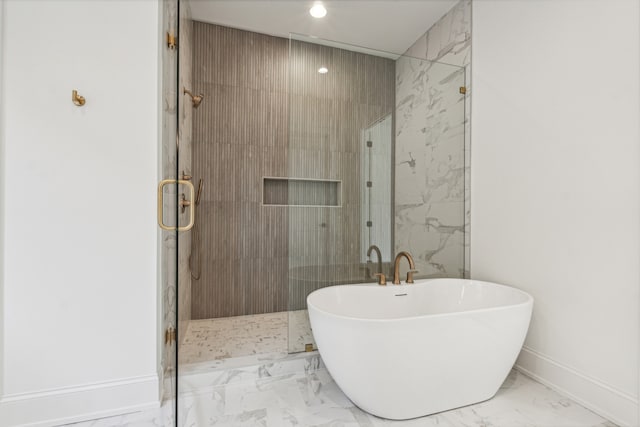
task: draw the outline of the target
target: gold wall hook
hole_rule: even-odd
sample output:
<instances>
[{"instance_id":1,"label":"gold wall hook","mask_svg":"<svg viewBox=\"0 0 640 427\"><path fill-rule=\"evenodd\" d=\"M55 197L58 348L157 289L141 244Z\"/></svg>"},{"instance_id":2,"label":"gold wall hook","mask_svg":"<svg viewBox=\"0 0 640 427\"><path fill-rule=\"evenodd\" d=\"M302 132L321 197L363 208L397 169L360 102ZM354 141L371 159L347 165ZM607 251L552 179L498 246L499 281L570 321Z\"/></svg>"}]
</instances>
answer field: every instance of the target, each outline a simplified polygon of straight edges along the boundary
<instances>
[{"instance_id":1,"label":"gold wall hook","mask_svg":"<svg viewBox=\"0 0 640 427\"><path fill-rule=\"evenodd\" d=\"M72 93L72 102L77 106L84 106L86 101L84 97L78 94L77 90L73 90Z\"/></svg>"}]
</instances>

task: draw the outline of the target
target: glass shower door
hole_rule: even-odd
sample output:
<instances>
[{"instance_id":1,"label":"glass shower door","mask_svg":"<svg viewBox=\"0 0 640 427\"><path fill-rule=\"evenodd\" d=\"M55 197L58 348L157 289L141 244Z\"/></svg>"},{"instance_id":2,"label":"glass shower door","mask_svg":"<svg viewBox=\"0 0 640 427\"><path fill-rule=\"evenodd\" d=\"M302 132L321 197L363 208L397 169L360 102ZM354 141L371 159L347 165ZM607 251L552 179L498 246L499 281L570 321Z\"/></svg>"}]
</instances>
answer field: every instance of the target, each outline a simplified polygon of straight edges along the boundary
<instances>
[{"instance_id":1,"label":"glass shower door","mask_svg":"<svg viewBox=\"0 0 640 427\"><path fill-rule=\"evenodd\" d=\"M388 266L392 248L391 235L391 188L395 63L389 54L293 34L290 39L289 70L289 110L288 179L307 180L304 185L290 183L289 194L289 352L311 351L315 346L306 308L306 296L317 289L338 284L371 282L380 265ZM368 247L380 248L380 260L375 253L367 257Z\"/></svg>"},{"instance_id":2,"label":"glass shower door","mask_svg":"<svg viewBox=\"0 0 640 427\"><path fill-rule=\"evenodd\" d=\"M193 24L189 2L185 0L178 0L177 27L177 85L176 96L177 156L174 164L176 176L178 180L177 195L177 218L178 232L176 242L177 251L176 258L176 337L175 341L176 355L176 427L181 427L191 423L189 407L192 403L188 395L186 376L188 375L183 346L191 317L191 303L193 271L191 269L192 240L194 236L194 227L196 222L197 206L202 188L194 183L192 155L193 139L193 129L192 125L194 112L202 100L196 94L200 93L200 88L194 85L192 68L193 44ZM198 194L194 188L198 186Z\"/></svg>"},{"instance_id":3,"label":"glass shower door","mask_svg":"<svg viewBox=\"0 0 640 427\"><path fill-rule=\"evenodd\" d=\"M365 128L362 132L360 147L360 178L361 186L360 209L361 213L360 224L360 262L367 265L367 277L373 278L375 273L382 273L389 277L389 265L393 256L392 239L392 205L391 201L392 193L392 182L393 114L388 114Z\"/></svg>"},{"instance_id":4,"label":"glass shower door","mask_svg":"<svg viewBox=\"0 0 640 427\"><path fill-rule=\"evenodd\" d=\"M161 304L161 324L159 341L161 370L162 374L161 397L163 407L169 412L163 418L163 422L176 426L177 366L177 348L176 344L177 328L177 277L178 233L177 229L178 207L177 161L178 155L176 102L177 104L178 63L177 48L173 43L178 32L178 0L162 0L162 26L161 49L162 71L161 79L162 105L161 155L161 162L159 174L158 201L158 208L160 268Z\"/></svg>"},{"instance_id":5,"label":"glass shower door","mask_svg":"<svg viewBox=\"0 0 640 427\"><path fill-rule=\"evenodd\" d=\"M195 191L191 178L191 119L192 103L185 99L185 88L191 88L191 51L190 34L191 24L188 6L183 0L163 0L162 7L163 36L162 41L162 117L161 164L160 182L158 188L158 222L160 226L160 276L162 293L161 310L162 315L161 362L163 376L162 399L164 407L171 413L162 419L174 426L184 425L186 411L180 381L180 345L185 335L190 313L191 274L188 267L191 244L191 229L195 222Z\"/></svg>"},{"instance_id":6,"label":"glass shower door","mask_svg":"<svg viewBox=\"0 0 640 427\"><path fill-rule=\"evenodd\" d=\"M306 297L314 290L333 285L374 282L376 273L383 273L390 284L393 279L393 262L397 253L407 251L412 254L418 271L413 278L463 277L465 237L465 70L461 67L298 35L291 35L289 57L289 133L288 137L289 227L289 351L293 353L316 349L306 308ZM399 270L402 278L407 274L408 263L402 262Z\"/></svg>"}]
</instances>

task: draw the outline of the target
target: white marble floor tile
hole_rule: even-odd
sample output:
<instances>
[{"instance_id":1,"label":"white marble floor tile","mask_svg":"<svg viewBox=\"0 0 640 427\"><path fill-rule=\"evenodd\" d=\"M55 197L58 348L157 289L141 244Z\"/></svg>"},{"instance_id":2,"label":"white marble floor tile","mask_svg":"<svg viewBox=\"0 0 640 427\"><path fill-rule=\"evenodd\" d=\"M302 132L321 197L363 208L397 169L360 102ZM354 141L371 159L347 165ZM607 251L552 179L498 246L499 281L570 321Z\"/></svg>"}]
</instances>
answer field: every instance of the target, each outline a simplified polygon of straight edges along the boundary
<instances>
[{"instance_id":1,"label":"white marble floor tile","mask_svg":"<svg viewBox=\"0 0 640 427\"><path fill-rule=\"evenodd\" d=\"M338 387L324 368L310 373L295 373L240 382L217 385L201 393L192 393L181 398L179 416L179 427L206 427L210 426L229 427L255 426L270 427L317 427L321 426L396 427L616 427L615 425L556 392L513 370L495 397L485 402L425 417L402 421L385 420L366 413L354 406ZM77 427L137 426L172 426L170 410L166 408L83 423L73 424Z\"/></svg>"},{"instance_id":2,"label":"white marble floor tile","mask_svg":"<svg viewBox=\"0 0 640 427\"><path fill-rule=\"evenodd\" d=\"M173 426L174 410L170 405L163 405L163 407L114 417L107 417L89 421L70 424L65 425L76 427L164 427Z\"/></svg>"},{"instance_id":3,"label":"white marble floor tile","mask_svg":"<svg viewBox=\"0 0 640 427\"><path fill-rule=\"evenodd\" d=\"M413 420L401 421L384 420L365 413L354 406L340 390L326 371L318 371L307 375L296 375L257 381L253 384L236 384L226 387L226 403L224 416L235 421L241 414L251 415L254 425L264 425L271 427L286 425L309 426L386 426L390 425L407 426L429 426L462 427L476 426L495 427L589 427L606 425L607 421L546 387L513 371L495 398L479 404Z\"/></svg>"}]
</instances>

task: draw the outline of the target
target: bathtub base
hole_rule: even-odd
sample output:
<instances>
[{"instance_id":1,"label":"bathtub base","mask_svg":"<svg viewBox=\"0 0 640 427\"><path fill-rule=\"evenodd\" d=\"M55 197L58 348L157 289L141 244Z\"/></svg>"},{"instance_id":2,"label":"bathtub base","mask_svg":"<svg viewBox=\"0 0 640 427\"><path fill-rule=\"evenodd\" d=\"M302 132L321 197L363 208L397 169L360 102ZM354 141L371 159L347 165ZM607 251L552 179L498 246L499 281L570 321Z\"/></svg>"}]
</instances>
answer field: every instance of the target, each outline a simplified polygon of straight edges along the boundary
<instances>
[{"instance_id":1,"label":"bathtub base","mask_svg":"<svg viewBox=\"0 0 640 427\"><path fill-rule=\"evenodd\" d=\"M397 421L411 420L465 407L487 401L493 398L497 392L485 397L462 404L452 403L453 406L431 407L423 402L413 402L417 410L413 410L400 413L395 408L369 408L360 405L352 400L355 406L364 411L379 418Z\"/></svg>"},{"instance_id":2,"label":"bathtub base","mask_svg":"<svg viewBox=\"0 0 640 427\"><path fill-rule=\"evenodd\" d=\"M417 381L412 381L412 378L406 378L406 385L405 390L399 389L383 392L372 390L366 391L367 384L361 384L362 387L354 387L336 380L337 384L355 405L364 411L377 417L393 420L404 420L418 418L443 412L475 404L489 400L494 397L503 381L496 385L492 384L490 390L484 389L486 385L475 385L467 381L450 383L446 390L425 387L421 392ZM507 372L502 379L506 379Z\"/></svg>"},{"instance_id":3,"label":"bathtub base","mask_svg":"<svg viewBox=\"0 0 640 427\"><path fill-rule=\"evenodd\" d=\"M480 313L468 313L463 316L443 316L405 322L379 322L375 324L357 321L346 323L344 318L322 318L323 327L312 324L319 351L327 367L337 384L354 403L365 411L379 417L397 420L415 418L477 403L492 398L497 392L509 373L518 355L528 324L528 310L508 308L504 310L489 311ZM339 331L349 329L349 334L322 333L317 331Z\"/></svg>"}]
</instances>

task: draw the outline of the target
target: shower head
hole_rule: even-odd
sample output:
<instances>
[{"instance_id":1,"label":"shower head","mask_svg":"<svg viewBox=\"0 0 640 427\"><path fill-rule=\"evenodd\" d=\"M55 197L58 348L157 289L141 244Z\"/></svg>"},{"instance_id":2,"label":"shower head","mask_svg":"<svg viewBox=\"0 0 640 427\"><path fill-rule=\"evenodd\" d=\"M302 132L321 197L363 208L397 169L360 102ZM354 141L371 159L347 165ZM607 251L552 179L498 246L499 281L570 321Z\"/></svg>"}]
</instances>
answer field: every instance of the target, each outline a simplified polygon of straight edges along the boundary
<instances>
[{"instance_id":1,"label":"shower head","mask_svg":"<svg viewBox=\"0 0 640 427\"><path fill-rule=\"evenodd\" d=\"M199 95L196 95L192 97L192 101L193 105L194 108L198 108L204 97L203 93Z\"/></svg>"},{"instance_id":2,"label":"shower head","mask_svg":"<svg viewBox=\"0 0 640 427\"><path fill-rule=\"evenodd\" d=\"M194 109L198 107L201 103L204 97L204 94L200 93L199 95L193 95L193 93L185 88L183 88L184 92L184 94L188 94L191 98L192 100L192 104Z\"/></svg>"}]
</instances>

